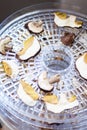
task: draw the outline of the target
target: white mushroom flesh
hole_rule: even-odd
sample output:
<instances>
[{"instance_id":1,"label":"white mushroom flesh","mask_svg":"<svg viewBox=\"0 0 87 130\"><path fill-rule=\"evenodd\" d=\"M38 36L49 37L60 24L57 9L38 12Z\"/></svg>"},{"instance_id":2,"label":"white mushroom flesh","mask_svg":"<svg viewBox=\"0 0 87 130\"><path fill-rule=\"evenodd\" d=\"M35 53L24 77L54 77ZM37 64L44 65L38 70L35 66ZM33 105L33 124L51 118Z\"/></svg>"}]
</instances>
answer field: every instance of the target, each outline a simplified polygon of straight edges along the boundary
<instances>
[{"instance_id":1,"label":"white mushroom flesh","mask_svg":"<svg viewBox=\"0 0 87 130\"><path fill-rule=\"evenodd\" d=\"M15 79L19 73L18 65L12 60L4 60L2 61L8 64L10 68L7 68L9 67L5 67L9 70L5 70L8 71L10 70L8 69L11 69L12 72L11 75L8 75L13 79Z\"/></svg>"},{"instance_id":2,"label":"white mushroom flesh","mask_svg":"<svg viewBox=\"0 0 87 130\"><path fill-rule=\"evenodd\" d=\"M87 79L87 64L84 60L84 58L85 54L84 54L78 58L76 62L76 67L80 74L83 78ZM87 54L86 53L86 55L87 55ZM86 58L87 60L87 57Z\"/></svg>"},{"instance_id":3,"label":"white mushroom flesh","mask_svg":"<svg viewBox=\"0 0 87 130\"><path fill-rule=\"evenodd\" d=\"M79 23L78 25L78 20L76 23L76 16L71 15L68 17L64 19L60 19L62 18L58 17L58 14L57 16L55 12L55 16L54 21L56 24L57 25L61 27L67 26L72 27L78 27L78 28L82 26L82 22L80 20L81 24Z\"/></svg>"},{"instance_id":4,"label":"white mushroom flesh","mask_svg":"<svg viewBox=\"0 0 87 130\"><path fill-rule=\"evenodd\" d=\"M43 31L43 23L44 22L40 21L35 22L37 21L32 21L28 23L28 29L33 32L35 33L39 33Z\"/></svg>"},{"instance_id":5,"label":"white mushroom flesh","mask_svg":"<svg viewBox=\"0 0 87 130\"><path fill-rule=\"evenodd\" d=\"M11 38L7 36L6 37L0 40L0 51L2 54L6 54L5 47L10 41L11 43Z\"/></svg>"},{"instance_id":6,"label":"white mushroom flesh","mask_svg":"<svg viewBox=\"0 0 87 130\"><path fill-rule=\"evenodd\" d=\"M77 99L75 101L71 102L68 101L65 94L61 94L60 96L60 100L59 100L58 104L54 104L48 103L46 101L46 105L47 109L48 110L54 113L59 113L67 109L69 109L79 105L79 103Z\"/></svg>"},{"instance_id":7,"label":"white mushroom flesh","mask_svg":"<svg viewBox=\"0 0 87 130\"><path fill-rule=\"evenodd\" d=\"M53 88L53 84L52 86L49 82L49 79L47 77L47 72L45 71L41 73L38 79L38 84L41 89L47 91L51 91Z\"/></svg>"},{"instance_id":8,"label":"white mushroom flesh","mask_svg":"<svg viewBox=\"0 0 87 130\"><path fill-rule=\"evenodd\" d=\"M27 49L25 53L21 55L19 55L19 59L24 60L26 60L34 56L39 52L40 48L40 44L36 38L34 36L34 39L31 46L28 48ZM31 43L30 42L30 44L31 44Z\"/></svg>"},{"instance_id":9,"label":"white mushroom flesh","mask_svg":"<svg viewBox=\"0 0 87 130\"><path fill-rule=\"evenodd\" d=\"M32 99L24 90L21 84L19 84L19 89L18 87L17 93L20 99L26 104L30 106L34 106L35 105L37 101Z\"/></svg>"}]
</instances>

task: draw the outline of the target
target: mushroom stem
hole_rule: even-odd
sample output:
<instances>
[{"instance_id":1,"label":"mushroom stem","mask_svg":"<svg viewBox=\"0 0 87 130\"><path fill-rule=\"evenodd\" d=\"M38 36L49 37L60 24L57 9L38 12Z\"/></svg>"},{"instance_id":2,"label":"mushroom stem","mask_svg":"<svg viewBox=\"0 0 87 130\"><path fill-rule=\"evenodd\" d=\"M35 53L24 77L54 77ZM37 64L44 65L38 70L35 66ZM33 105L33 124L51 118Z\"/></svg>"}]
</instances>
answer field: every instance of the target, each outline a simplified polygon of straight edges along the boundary
<instances>
[{"instance_id":1,"label":"mushroom stem","mask_svg":"<svg viewBox=\"0 0 87 130\"><path fill-rule=\"evenodd\" d=\"M32 22L33 25L37 27L38 27L42 26L43 22L42 21L38 21L36 22Z\"/></svg>"},{"instance_id":2,"label":"mushroom stem","mask_svg":"<svg viewBox=\"0 0 87 130\"><path fill-rule=\"evenodd\" d=\"M49 79L49 83L52 84L60 81L60 77L57 73L56 75L54 75Z\"/></svg>"},{"instance_id":3,"label":"mushroom stem","mask_svg":"<svg viewBox=\"0 0 87 130\"><path fill-rule=\"evenodd\" d=\"M37 27L41 26L43 23L42 21L39 21Z\"/></svg>"}]
</instances>

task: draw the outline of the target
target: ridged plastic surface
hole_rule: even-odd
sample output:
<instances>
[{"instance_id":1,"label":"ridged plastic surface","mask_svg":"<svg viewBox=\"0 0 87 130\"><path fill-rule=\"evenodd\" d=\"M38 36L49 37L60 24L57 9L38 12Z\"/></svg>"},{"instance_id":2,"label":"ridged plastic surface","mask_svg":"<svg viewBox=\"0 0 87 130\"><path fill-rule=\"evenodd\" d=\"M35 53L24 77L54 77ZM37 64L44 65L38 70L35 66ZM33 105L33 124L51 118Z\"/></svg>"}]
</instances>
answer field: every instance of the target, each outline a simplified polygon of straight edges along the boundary
<instances>
[{"instance_id":1,"label":"ridged plastic surface","mask_svg":"<svg viewBox=\"0 0 87 130\"><path fill-rule=\"evenodd\" d=\"M13 80L6 76L5 72L0 67L0 101L3 107L1 107L1 113L7 112L6 118L7 116L9 121L13 123L13 126L18 128L19 129L25 128L27 129L29 124L40 127L54 129L59 129L61 128L65 130L66 129L75 127L76 128L84 128L87 126L85 122L87 119L87 115L86 117L87 111L87 82L85 79L81 78L75 67L75 62L78 57L86 51L87 51L87 18L82 15L80 16L79 14L65 10L55 9L56 8L53 9L49 9L36 11L31 13L29 12L17 17L9 23L3 28L1 30L1 38L8 35L12 38L12 41L14 45L14 50L17 51L20 49L20 46L25 39L27 39L31 34L24 27L25 24L29 21L35 20L39 20L39 19L43 21L44 31L43 33L37 35L33 34L40 42L41 46L41 50L39 54L25 62L26 61L21 61L21 62L16 58L16 54L17 53L8 51L5 56L0 55L0 62L6 59L15 60L19 67L19 73L18 77L14 80ZM17 90L19 85L19 80L22 79L26 79L34 88L38 93L42 94L39 88L38 87L37 81L38 77L42 71L46 69L43 64L43 58L44 48L45 46L49 46L54 44L63 46L60 40L60 38L65 31L72 32L74 32L76 36L72 47L65 47L72 53L73 57L73 63L68 74L67 72L63 77L62 75L62 80L65 84L64 87L60 87L60 89L57 89L57 84L55 84L55 89L52 91L58 95L61 92L68 94L66 95L70 95L72 94L76 95L79 102L79 106L76 107L68 110L63 111L62 113L56 114L47 111L45 104L43 102L39 101L37 103L34 107L30 107L23 103L19 98L17 94ZM83 21L83 24L82 28L76 29L78 28L61 27L57 27L54 22L54 15L53 13L57 11L60 11L65 12L70 15L71 14L75 15L78 19ZM21 122L22 122L23 126L22 127L20 126Z\"/></svg>"}]
</instances>

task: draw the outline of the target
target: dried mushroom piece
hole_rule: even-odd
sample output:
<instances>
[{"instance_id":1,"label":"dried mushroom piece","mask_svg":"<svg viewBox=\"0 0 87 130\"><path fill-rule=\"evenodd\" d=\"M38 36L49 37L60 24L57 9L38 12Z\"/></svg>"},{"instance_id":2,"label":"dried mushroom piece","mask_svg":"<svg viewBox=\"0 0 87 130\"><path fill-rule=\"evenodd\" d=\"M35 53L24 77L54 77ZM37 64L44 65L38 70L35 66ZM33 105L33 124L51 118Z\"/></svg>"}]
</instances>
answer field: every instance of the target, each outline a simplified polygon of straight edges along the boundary
<instances>
[{"instance_id":1,"label":"dried mushroom piece","mask_svg":"<svg viewBox=\"0 0 87 130\"><path fill-rule=\"evenodd\" d=\"M55 16L54 21L56 24L57 25L61 27L67 26L72 27L77 27L78 28L82 26L83 22L82 21L78 21L76 20L76 16L71 15L69 16L65 13L59 12L54 13Z\"/></svg>"},{"instance_id":2,"label":"dried mushroom piece","mask_svg":"<svg viewBox=\"0 0 87 130\"><path fill-rule=\"evenodd\" d=\"M60 75L57 74L53 75L51 78L50 76L49 83L52 84L60 81Z\"/></svg>"},{"instance_id":3,"label":"dried mushroom piece","mask_svg":"<svg viewBox=\"0 0 87 130\"><path fill-rule=\"evenodd\" d=\"M40 19L40 21L31 21L26 24L25 25L25 29L26 27L29 31L34 33L37 34L41 33L43 30L43 23Z\"/></svg>"},{"instance_id":4,"label":"dried mushroom piece","mask_svg":"<svg viewBox=\"0 0 87 130\"><path fill-rule=\"evenodd\" d=\"M65 94L63 93L62 93L59 95L60 97L58 101L58 103L54 104L52 102L48 103L50 102L45 102L46 104L47 110L48 110L54 113L59 113L67 109L70 109L74 107L79 105L78 100L73 96L71 96L68 100ZM52 100L53 102L53 99Z\"/></svg>"},{"instance_id":5,"label":"dried mushroom piece","mask_svg":"<svg viewBox=\"0 0 87 130\"><path fill-rule=\"evenodd\" d=\"M46 95L41 99L45 102L47 102L53 104L57 104L58 102L58 97L56 95L50 94L51 95Z\"/></svg>"},{"instance_id":6,"label":"dried mushroom piece","mask_svg":"<svg viewBox=\"0 0 87 130\"><path fill-rule=\"evenodd\" d=\"M74 33L66 32L65 31L64 36L61 36L61 41L64 45L71 46L73 43L75 38L75 34Z\"/></svg>"},{"instance_id":7,"label":"dried mushroom piece","mask_svg":"<svg viewBox=\"0 0 87 130\"><path fill-rule=\"evenodd\" d=\"M39 96L38 95L32 87L32 86L25 82L26 81L21 80L20 82L25 92L31 97L32 97L33 100L38 100Z\"/></svg>"},{"instance_id":8,"label":"dried mushroom piece","mask_svg":"<svg viewBox=\"0 0 87 130\"><path fill-rule=\"evenodd\" d=\"M4 70L7 76L11 77L12 79L16 78L19 72L17 64L12 60L3 60L2 63Z\"/></svg>"},{"instance_id":9,"label":"dried mushroom piece","mask_svg":"<svg viewBox=\"0 0 87 130\"><path fill-rule=\"evenodd\" d=\"M9 61L2 61L2 62L4 68L4 72L5 70L6 75L11 76L12 74L12 69L8 62Z\"/></svg>"},{"instance_id":10,"label":"dried mushroom piece","mask_svg":"<svg viewBox=\"0 0 87 130\"><path fill-rule=\"evenodd\" d=\"M54 13L54 14L61 19L67 19L68 17L66 13L61 12L58 12Z\"/></svg>"},{"instance_id":11,"label":"dried mushroom piece","mask_svg":"<svg viewBox=\"0 0 87 130\"><path fill-rule=\"evenodd\" d=\"M60 78L60 76L59 75L55 75L53 76L49 79L48 80L47 73L48 72L44 71L39 75L38 82L38 84L40 88L41 89L48 92L52 90L53 90L54 86L52 84L56 82L59 82Z\"/></svg>"},{"instance_id":12,"label":"dried mushroom piece","mask_svg":"<svg viewBox=\"0 0 87 130\"><path fill-rule=\"evenodd\" d=\"M46 71L42 72L39 76L38 80L38 84L40 88L41 89L45 91L51 91L53 89L53 85L49 83L49 79L47 77L47 72Z\"/></svg>"},{"instance_id":13,"label":"dried mushroom piece","mask_svg":"<svg viewBox=\"0 0 87 130\"><path fill-rule=\"evenodd\" d=\"M72 96L68 98L68 102L73 102L77 99L75 95L72 95Z\"/></svg>"},{"instance_id":14,"label":"dried mushroom piece","mask_svg":"<svg viewBox=\"0 0 87 130\"><path fill-rule=\"evenodd\" d=\"M29 38L25 40L23 44L24 44L24 47L17 53L17 57L21 60L26 60L32 57L34 57L38 52L39 54L40 49L41 49L39 41L33 36L29 37Z\"/></svg>"},{"instance_id":15,"label":"dried mushroom piece","mask_svg":"<svg viewBox=\"0 0 87 130\"><path fill-rule=\"evenodd\" d=\"M87 65L87 53L84 53L84 61Z\"/></svg>"},{"instance_id":16,"label":"dried mushroom piece","mask_svg":"<svg viewBox=\"0 0 87 130\"><path fill-rule=\"evenodd\" d=\"M76 68L80 74L80 76L87 80L87 52L83 53L76 61Z\"/></svg>"},{"instance_id":17,"label":"dried mushroom piece","mask_svg":"<svg viewBox=\"0 0 87 130\"><path fill-rule=\"evenodd\" d=\"M11 38L9 36L5 36L7 37L0 39L0 53L4 55L6 54L6 50L11 49L12 49L12 46L8 44L11 42Z\"/></svg>"},{"instance_id":18,"label":"dried mushroom piece","mask_svg":"<svg viewBox=\"0 0 87 130\"><path fill-rule=\"evenodd\" d=\"M32 87L31 85L30 85L26 82L22 80L21 79L18 90L17 89L17 93L20 99L26 104L30 106L34 106L36 103L36 102L39 98L39 96L37 92L35 92L35 91Z\"/></svg>"}]
</instances>

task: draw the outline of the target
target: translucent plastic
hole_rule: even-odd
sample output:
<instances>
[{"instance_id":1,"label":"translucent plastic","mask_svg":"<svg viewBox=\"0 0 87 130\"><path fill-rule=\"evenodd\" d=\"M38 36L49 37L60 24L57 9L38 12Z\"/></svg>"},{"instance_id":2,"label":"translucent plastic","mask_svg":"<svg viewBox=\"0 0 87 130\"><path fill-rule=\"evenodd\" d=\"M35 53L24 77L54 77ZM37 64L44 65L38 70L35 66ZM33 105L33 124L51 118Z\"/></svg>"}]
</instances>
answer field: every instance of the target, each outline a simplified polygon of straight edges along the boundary
<instances>
[{"instance_id":1,"label":"translucent plastic","mask_svg":"<svg viewBox=\"0 0 87 130\"><path fill-rule=\"evenodd\" d=\"M55 45L51 45L44 47L43 58L43 62L44 66L49 73L60 74L60 75L64 75L69 72L70 72L70 71L72 68L72 66L74 62L72 53L69 51L69 48L65 48L65 45L64 47L61 43L61 45L57 45L59 43L55 43L57 44Z\"/></svg>"},{"instance_id":2,"label":"translucent plastic","mask_svg":"<svg viewBox=\"0 0 87 130\"><path fill-rule=\"evenodd\" d=\"M1 38L5 37L7 35L11 37L12 38L12 42L14 46L14 52L8 51L5 56L0 54L0 62L4 59L5 60L6 59L15 60L15 61L19 67L19 74L16 80L15 81L8 77L6 75L0 63L0 115L4 120L8 125L9 125L11 129L16 130L20 130L29 129L30 125L34 127L34 129L41 128L47 128L55 130L56 129L60 130L60 129L64 130L71 129L75 128L75 129L79 128L82 130L86 128L87 120L87 92L86 94L87 88L87 81L82 78L77 71L75 67L75 61L83 52L87 51L87 16L74 12L74 8L72 6L72 8L67 5L62 6L58 3L53 2L55 3L49 3L28 7L17 12L11 16L6 19L0 26L1 30L0 29L0 34ZM38 101L36 105L34 107L30 107L23 103L19 98L17 94L17 90L19 85L19 81L20 79L24 79L28 81L34 88L39 94L43 94L40 90L37 83L38 77L42 71L46 70L46 68L51 70L49 71L53 72L55 68L48 67L48 55L49 57L51 53L47 53L51 50L44 52L44 47L48 48L49 46L54 47L53 43L54 44L60 44L61 46L60 38L65 31L71 32L75 33L76 37L72 47L66 47L62 53L64 53L65 59L65 64L62 69L61 72L66 70L70 72L65 74L62 78L62 82L64 83L64 87L57 88L58 84L55 84L54 87L53 93L59 95L59 93L63 92L69 95L73 94L76 95L79 102L79 106L62 112L62 113L57 114L51 113L49 110L48 112L45 105L42 101ZM23 61L19 61L16 57L16 51L20 50L20 45L31 35L33 35L24 28L24 25L28 22L32 20L37 20L39 19L43 21L44 31L43 33L37 35L33 34L39 41L41 46L41 50L39 54L25 62ZM77 19L83 21L83 25L82 28L76 29L78 28L71 28L67 27L61 28L56 26L54 22L54 15L53 13L57 11L60 11L65 12L69 15L72 14L78 17L77 18ZM59 73L60 68L56 68L56 69ZM62 7L66 7L64 8L62 10ZM65 67L66 63L67 61L67 67L66 65ZM53 52L52 55L53 56Z\"/></svg>"}]
</instances>

